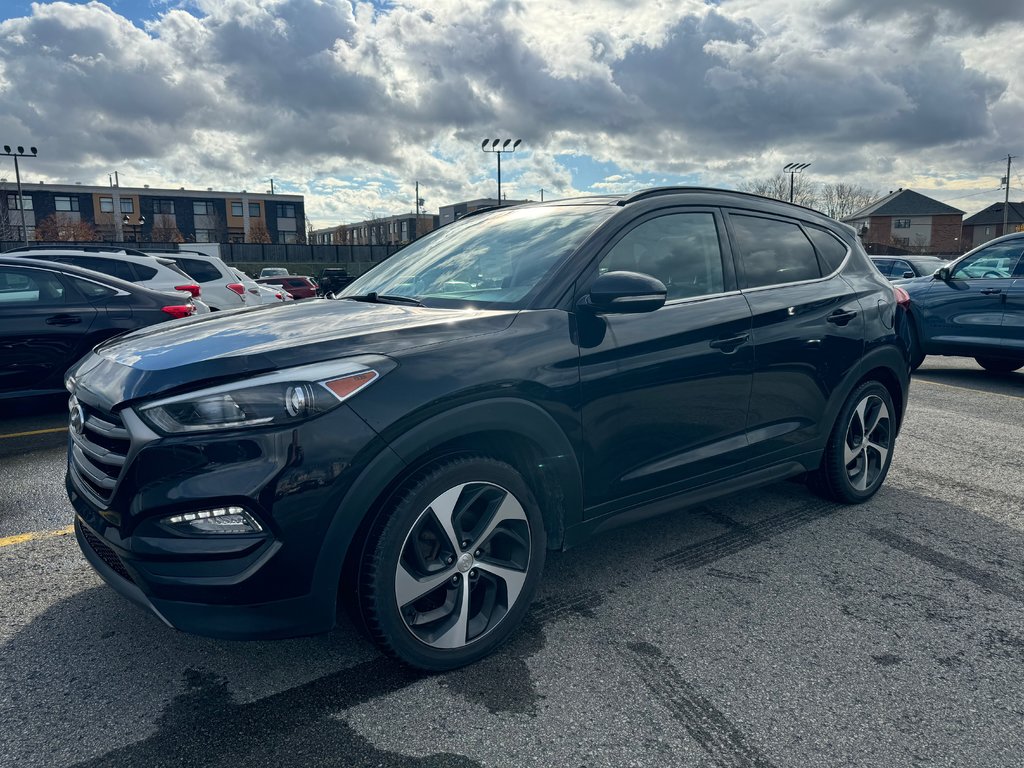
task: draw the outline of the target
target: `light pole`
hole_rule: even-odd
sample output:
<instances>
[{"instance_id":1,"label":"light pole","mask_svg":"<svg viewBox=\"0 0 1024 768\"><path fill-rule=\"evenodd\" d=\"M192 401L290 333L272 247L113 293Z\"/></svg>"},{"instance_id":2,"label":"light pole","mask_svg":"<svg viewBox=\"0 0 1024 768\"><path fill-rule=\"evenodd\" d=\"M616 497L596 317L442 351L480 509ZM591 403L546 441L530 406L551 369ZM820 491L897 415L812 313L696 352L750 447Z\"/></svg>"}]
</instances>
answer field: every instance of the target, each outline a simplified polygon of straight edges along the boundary
<instances>
[{"instance_id":1,"label":"light pole","mask_svg":"<svg viewBox=\"0 0 1024 768\"><path fill-rule=\"evenodd\" d=\"M501 183L501 155L514 153L518 147L522 143L521 139L503 139L496 138L494 139L483 139L481 146L482 151L496 154L497 160L498 205L502 206Z\"/></svg>"},{"instance_id":2,"label":"light pole","mask_svg":"<svg viewBox=\"0 0 1024 768\"><path fill-rule=\"evenodd\" d=\"M793 203L794 197L794 178L795 174L802 173L811 163L790 163L785 166L782 173L790 173L790 179L789 202Z\"/></svg>"},{"instance_id":3,"label":"light pole","mask_svg":"<svg viewBox=\"0 0 1024 768\"><path fill-rule=\"evenodd\" d=\"M129 216L127 213L123 215L122 221L123 225L132 226L133 232L133 239L137 244L141 242L139 239L139 231L145 222L145 218L140 214L137 223L131 225Z\"/></svg>"},{"instance_id":4,"label":"light pole","mask_svg":"<svg viewBox=\"0 0 1024 768\"><path fill-rule=\"evenodd\" d=\"M14 160L18 193L19 207L21 218L21 228L25 245L28 246L28 237L24 211L24 201L20 179L20 171L18 161L18 157L37 157L37 147L30 147L30 155L25 153L24 147L20 146L16 146L16 151L12 151L12 147L8 145L3 145L5 155L12 156Z\"/></svg>"}]
</instances>

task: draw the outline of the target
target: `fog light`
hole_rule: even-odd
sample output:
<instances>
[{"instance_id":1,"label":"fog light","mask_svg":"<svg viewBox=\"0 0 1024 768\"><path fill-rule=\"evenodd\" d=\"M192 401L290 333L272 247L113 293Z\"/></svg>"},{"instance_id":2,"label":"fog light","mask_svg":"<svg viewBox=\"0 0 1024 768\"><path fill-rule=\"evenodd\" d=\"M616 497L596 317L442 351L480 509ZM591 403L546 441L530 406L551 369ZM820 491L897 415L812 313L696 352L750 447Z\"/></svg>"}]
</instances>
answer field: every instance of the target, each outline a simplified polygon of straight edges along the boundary
<instances>
[{"instance_id":1,"label":"fog light","mask_svg":"<svg viewBox=\"0 0 1024 768\"><path fill-rule=\"evenodd\" d=\"M185 530L191 533L226 534L241 534L262 532L262 528L256 520L241 507L231 506L180 514L165 518L161 522L176 528Z\"/></svg>"}]
</instances>

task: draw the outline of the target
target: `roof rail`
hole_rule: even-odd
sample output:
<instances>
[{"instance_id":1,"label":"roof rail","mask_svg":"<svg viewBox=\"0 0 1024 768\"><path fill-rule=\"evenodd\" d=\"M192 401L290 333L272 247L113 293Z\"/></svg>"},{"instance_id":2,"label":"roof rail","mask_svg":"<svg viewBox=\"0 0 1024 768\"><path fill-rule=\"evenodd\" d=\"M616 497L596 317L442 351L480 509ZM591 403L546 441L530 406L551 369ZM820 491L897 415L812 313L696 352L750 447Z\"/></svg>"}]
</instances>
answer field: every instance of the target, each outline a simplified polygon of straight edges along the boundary
<instances>
[{"instance_id":1,"label":"roof rail","mask_svg":"<svg viewBox=\"0 0 1024 768\"><path fill-rule=\"evenodd\" d=\"M667 187L658 187L641 190L623 197L619 200L618 205L623 206L648 198L685 192L708 193L722 193L740 195L756 199L768 201L785 205L790 205L823 215L821 211L795 203L739 190L690 186L669 186Z\"/></svg>"},{"instance_id":2,"label":"roof rail","mask_svg":"<svg viewBox=\"0 0 1024 768\"><path fill-rule=\"evenodd\" d=\"M137 256L147 256L150 255L138 249L114 245L90 244L59 244L53 245L37 244L35 245L21 246L2 252L6 253L16 253L36 251L74 251L94 253L118 253Z\"/></svg>"}]
</instances>

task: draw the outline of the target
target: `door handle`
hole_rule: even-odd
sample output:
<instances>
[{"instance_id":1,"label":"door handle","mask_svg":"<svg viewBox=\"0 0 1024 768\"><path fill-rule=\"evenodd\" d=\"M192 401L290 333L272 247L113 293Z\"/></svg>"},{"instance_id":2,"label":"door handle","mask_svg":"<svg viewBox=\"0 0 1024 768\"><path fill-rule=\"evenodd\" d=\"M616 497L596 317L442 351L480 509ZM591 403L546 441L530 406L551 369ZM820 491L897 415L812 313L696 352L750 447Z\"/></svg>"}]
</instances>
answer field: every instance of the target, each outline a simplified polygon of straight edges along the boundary
<instances>
[{"instance_id":1,"label":"door handle","mask_svg":"<svg viewBox=\"0 0 1024 768\"><path fill-rule=\"evenodd\" d=\"M46 318L45 322L50 325L65 326L81 323L81 319L78 315L62 314L58 314Z\"/></svg>"},{"instance_id":2,"label":"door handle","mask_svg":"<svg viewBox=\"0 0 1024 768\"><path fill-rule=\"evenodd\" d=\"M841 326L845 326L855 318L858 312L851 310L836 310L828 315L826 319L829 322Z\"/></svg>"},{"instance_id":3,"label":"door handle","mask_svg":"<svg viewBox=\"0 0 1024 768\"><path fill-rule=\"evenodd\" d=\"M714 340L709 343L710 348L720 349L726 354L731 353L748 340L750 334L746 333L742 333L733 336L721 338Z\"/></svg>"},{"instance_id":4,"label":"door handle","mask_svg":"<svg viewBox=\"0 0 1024 768\"><path fill-rule=\"evenodd\" d=\"M985 288L981 289L980 293L986 295L993 295L1002 293L1002 288Z\"/></svg>"}]
</instances>

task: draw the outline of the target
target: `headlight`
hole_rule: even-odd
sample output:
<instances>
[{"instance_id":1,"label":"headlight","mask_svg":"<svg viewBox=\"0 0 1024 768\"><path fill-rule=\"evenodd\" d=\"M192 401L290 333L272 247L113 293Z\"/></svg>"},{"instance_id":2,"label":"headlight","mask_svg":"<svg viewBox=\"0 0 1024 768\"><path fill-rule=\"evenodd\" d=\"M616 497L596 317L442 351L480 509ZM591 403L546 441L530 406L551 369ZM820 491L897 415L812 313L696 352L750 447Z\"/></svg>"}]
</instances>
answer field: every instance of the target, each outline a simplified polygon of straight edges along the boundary
<instances>
[{"instance_id":1,"label":"headlight","mask_svg":"<svg viewBox=\"0 0 1024 768\"><path fill-rule=\"evenodd\" d=\"M396 365L388 358L374 356L347 359L287 369L148 403L135 408L139 416L155 429L164 434L176 434L283 424L297 422L328 412L370 384Z\"/></svg>"}]
</instances>

